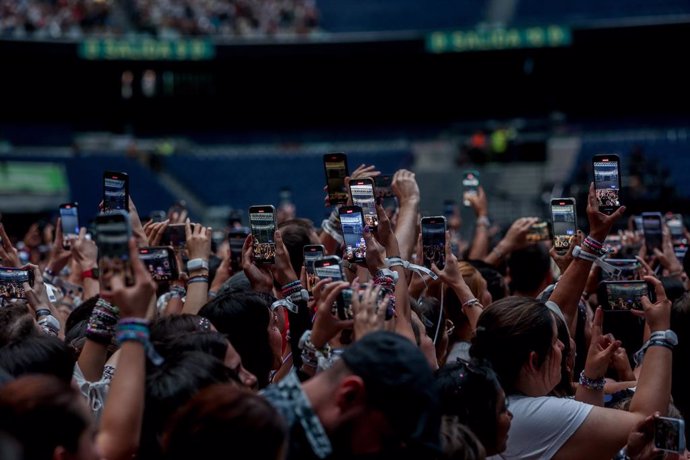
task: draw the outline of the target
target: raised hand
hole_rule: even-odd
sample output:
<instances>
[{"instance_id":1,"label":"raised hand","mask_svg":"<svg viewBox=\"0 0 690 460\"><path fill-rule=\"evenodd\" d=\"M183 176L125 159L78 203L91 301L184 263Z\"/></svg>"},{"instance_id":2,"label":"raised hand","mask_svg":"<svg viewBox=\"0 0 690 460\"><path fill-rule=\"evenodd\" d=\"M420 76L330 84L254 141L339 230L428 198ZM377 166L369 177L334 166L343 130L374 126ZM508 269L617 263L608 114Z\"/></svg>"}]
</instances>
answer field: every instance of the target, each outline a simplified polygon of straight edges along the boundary
<instances>
[{"instance_id":1,"label":"raised hand","mask_svg":"<svg viewBox=\"0 0 690 460\"><path fill-rule=\"evenodd\" d=\"M592 182L589 189L587 211L590 229L590 236L598 241L603 242L605 239L614 223L623 215L626 209L623 205L610 215L606 215L599 210L599 206L593 182Z\"/></svg>"}]
</instances>

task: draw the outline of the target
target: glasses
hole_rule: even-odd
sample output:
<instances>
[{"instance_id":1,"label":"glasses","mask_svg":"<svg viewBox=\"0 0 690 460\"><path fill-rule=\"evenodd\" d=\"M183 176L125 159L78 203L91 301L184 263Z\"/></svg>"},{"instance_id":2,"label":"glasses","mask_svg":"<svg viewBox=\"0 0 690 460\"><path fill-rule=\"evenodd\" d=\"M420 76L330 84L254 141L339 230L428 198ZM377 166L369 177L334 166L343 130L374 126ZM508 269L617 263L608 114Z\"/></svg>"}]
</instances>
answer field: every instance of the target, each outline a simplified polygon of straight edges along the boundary
<instances>
[{"instance_id":1,"label":"glasses","mask_svg":"<svg viewBox=\"0 0 690 460\"><path fill-rule=\"evenodd\" d=\"M448 336L452 335L455 329L455 326L453 322L449 319L445 319L445 335Z\"/></svg>"}]
</instances>

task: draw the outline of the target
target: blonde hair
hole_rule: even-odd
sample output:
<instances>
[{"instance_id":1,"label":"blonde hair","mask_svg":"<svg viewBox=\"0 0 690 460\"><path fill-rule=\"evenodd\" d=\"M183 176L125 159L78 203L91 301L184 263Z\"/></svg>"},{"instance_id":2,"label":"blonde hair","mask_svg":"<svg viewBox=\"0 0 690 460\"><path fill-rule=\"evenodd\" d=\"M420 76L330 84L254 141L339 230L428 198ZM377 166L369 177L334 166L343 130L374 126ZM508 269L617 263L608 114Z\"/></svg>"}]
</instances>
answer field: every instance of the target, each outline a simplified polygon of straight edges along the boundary
<instances>
[{"instance_id":1,"label":"blonde hair","mask_svg":"<svg viewBox=\"0 0 690 460\"><path fill-rule=\"evenodd\" d=\"M458 268L465 282L468 286L475 297L480 298L484 289L486 284L480 272L468 262L462 261L458 261Z\"/></svg>"}]
</instances>

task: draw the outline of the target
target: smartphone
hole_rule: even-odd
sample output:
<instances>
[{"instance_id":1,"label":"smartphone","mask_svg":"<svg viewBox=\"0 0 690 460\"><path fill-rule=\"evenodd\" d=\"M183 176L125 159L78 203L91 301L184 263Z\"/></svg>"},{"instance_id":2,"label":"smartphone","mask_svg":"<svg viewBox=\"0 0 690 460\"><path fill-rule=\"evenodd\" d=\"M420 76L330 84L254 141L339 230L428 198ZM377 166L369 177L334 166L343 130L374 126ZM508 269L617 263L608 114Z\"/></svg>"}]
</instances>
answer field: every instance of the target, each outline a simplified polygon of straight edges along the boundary
<instances>
[{"instance_id":1,"label":"smartphone","mask_svg":"<svg viewBox=\"0 0 690 460\"><path fill-rule=\"evenodd\" d=\"M574 198L569 197L567 198L553 198L551 201L551 210L554 248L560 253L564 253L568 251L571 238L577 233L576 212L576 203Z\"/></svg>"},{"instance_id":2,"label":"smartphone","mask_svg":"<svg viewBox=\"0 0 690 460\"><path fill-rule=\"evenodd\" d=\"M163 246L171 246L176 251L184 250L186 243L186 238L185 223L177 223L175 224L168 224L163 233L160 240L160 244ZM192 224L190 229L194 230L194 224Z\"/></svg>"},{"instance_id":3,"label":"smartphone","mask_svg":"<svg viewBox=\"0 0 690 460\"><path fill-rule=\"evenodd\" d=\"M665 217L667 227L668 227L676 257L681 261L687 251L688 241L685 235L685 231L683 216L680 214L667 214Z\"/></svg>"},{"instance_id":4,"label":"smartphone","mask_svg":"<svg viewBox=\"0 0 690 460\"><path fill-rule=\"evenodd\" d=\"M320 244L315 244L313 245L305 245L303 248L303 253L307 284L306 288L310 295L312 294L314 286L318 280L315 272L314 265L315 261L324 257L325 253L325 247Z\"/></svg>"},{"instance_id":5,"label":"smartphone","mask_svg":"<svg viewBox=\"0 0 690 460\"><path fill-rule=\"evenodd\" d=\"M425 267L430 268L433 261L440 270L445 267L445 242L447 224L445 216L431 216L421 218L422 247L423 255L423 262Z\"/></svg>"},{"instance_id":6,"label":"smartphone","mask_svg":"<svg viewBox=\"0 0 690 460\"><path fill-rule=\"evenodd\" d=\"M128 210L129 192L129 181L128 174L124 172L106 171L103 174L103 211L107 212L115 210Z\"/></svg>"},{"instance_id":7,"label":"smartphone","mask_svg":"<svg viewBox=\"0 0 690 460\"><path fill-rule=\"evenodd\" d=\"M467 199L471 196L476 196L479 185L479 172L475 170L470 170L463 172L462 182L463 190L463 202L464 206L471 206L471 202Z\"/></svg>"},{"instance_id":8,"label":"smartphone","mask_svg":"<svg viewBox=\"0 0 690 460\"><path fill-rule=\"evenodd\" d=\"M382 175L384 174L374 177L375 194L376 200L381 200L387 198L394 198L395 195L392 189L392 183L393 175Z\"/></svg>"},{"instance_id":9,"label":"smartphone","mask_svg":"<svg viewBox=\"0 0 690 460\"><path fill-rule=\"evenodd\" d=\"M275 245L274 236L276 228L276 214L274 205L256 205L249 208L249 213L250 229L253 236L253 250L255 262L259 264L275 264Z\"/></svg>"},{"instance_id":10,"label":"smartphone","mask_svg":"<svg viewBox=\"0 0 690 460\"><path fill-rule=\"evenodd\" d=\"M228 233L228 241L231 252L231 266L234 273L236 273L242 270L242 255L244 243L247 237L251 232L248 227L237 227L229 230Z\"/></svg>"},{"instance_id":11,"label":"smartphone","mask_svg":"<svg viewBox=\"0 0 690 460\"><path fill-rule=\"evenodd\" d=\"M639 280L633 280L629 281L604 281L598 284L598 299L603 309L610 310L625 311L636 310L643 311L641 296L647 296L651 302L655 302L654 288L645 281Z\"/></svg>"},{"instance_id":12,"label":"smartphone","mask_svg":"<svg viewBox=\"0 0 690 460\"><path fill-rule=\"evenodd\" d=\"M657 417L654 421L654 446L658 449L664 451L678 453L683 453L686 448L684 420L667 417Z\"/></svg>"},{"instance_id":13,"label":"smartphone","mask_svg":"<svg viewBox=\"0 0 690 460\"><path fill-rule=\"evenodd\" d=\"M358 206L342 206L339 210L342 232L345 241L344 258L351 262L355 263L364 262L366 259L366 245L363 234L365 222L362 208Z\"/></svg>"},{"instance_id":14,"label":"smartphone","mask_svg":"<svg viewBox=\"0 0 690 460\"><path fill-rule=\"evenodd\" d=\"M63 238L63 249L70 249L71 245L71 241L78 238L80 229L78 215L78 203L73 202L71 203L64 203L59 206L59 212L61 223Z\"/></svg>"},{"instance_id":15,"label":"smartphone","mask_svg":"<svg viewBox=\"0 0 690 460\"><path fill-rule=\"evenodd\" d=\"M346 279L342 267L340 263L341 259L336 256L327 256L314 260L314 269L317 280L320 279L330 278L334 281L345 281ZM340 319L345 320L354 318L351 304L352 294L352 290L346 287L338 296L332 308L332 313Z\"/></svg>"},{"instance_id":16,"label":"smartphone","mask_svg":"<svg viewBox=\"0 0 690 460\"><path fill-rule=\"evenodd\" d=\"M595 192L600 211L605 214L609 215L616 211L621 205L620 198L621 181L619 157L614 154L605 154L603 155L595 155L592 160L593 164Z\"/></svg>"},{"instance_id":17,"label":"smartphone","mask_svg":"<svg viewBox=\"0 0 690 460\"><path fill-rule=\"evenodd\" d=\"M349 187L353 205L361 207L366 225L373 229L378 228L378 216L376 210L376 203L374 191L374 181L370 178L365 178L363 179L354 179L350 180Z\"/></svg>"},{"instance_id":18,"label":"smartphone","mask_svg":"<svg viewBox=\"0 0 690 460\"><path fill-rule=\"evenodd\" d=\"M642 225L647 253L649 255L654 255L654 249L662 250L662 214L658 212L644 212L642 215Z\"/></svg>"},{"instance_id":19,"label":"smartphone","mask_svg":"<svg viewBox=\"0 0 690 460\"><path fill-rule=\"evenodd\" d=\"M176 280L179 274L176 261L175 252L169 247L166 246L162 247L145 247L139 248L139 256L151 275L154 281L158 282Z\"/></svg>"},{"instance_id":20,"label":"smartphone","mask_svg":"<svg viewBox=\"0 0 690 460\"><path fill-rule=\"evenodd\" d=\"M343 153L330 153L323 156L323 160L325 171L329 201L332 206L338 204L346 204L349 196L345 183L345 179L349 174L347 163L347 156Z\"/></svg>"},{"instance_id":21,"label":"smartphone","mask_svg":"<svg viewBox=\"0 0 690 460\"><path fill-rule=\"evenodd\" d=\"M544 220L539 220L531 226L526 236L526 240L531 243L548 240L552 239L551 234L549 223Z\"/></svg>"},{"instance_id":22,"label":"smartphone","mask_svg":"<svg viewBox=\"0 0 690 460\"><path fill-rule=\"evenodd\" d=\"M126 285L133 285L134 281L129 254L129 240L132 233L128 212L121 210L115 210L100 214L96 217L94 227L98 249L98 263L101 283L106 289L110 289L110 279L114 273L124 273Z\"/></svg>"},{"instance_id":23,"label":"smartphone","mask_svg":"<svg viewBox=\"0 0 690 460\"><path fill-rule=\"evenodd\" d=\"M167 213L163 210L153 210L149 215L149 219L153 222L161 222L167 219Z\"/></svg>"},{"instance_id":24,"label":"smartphone","mask_svg":"<svg viewBox=\"0 0 690 460\"><path fill-rule=\"evenodd\" d=\"M627 281L639 279L639 270L641 266L640 262L636 259L617 259L605 258L603 261L621 270L619 275L615 280L625 280ZM604 280L614 280L607 272L601 270L601 278Z\"/></svg>"},{"instance_id":25,"label":"smartphone","mask_svg":"<svg viewBox=\"0 0 690 460\"><path fill-rule=\"evenodd\" d=\"M23 283L28 282L33 288L34 282L33 271L10 267L0 267L0 297L5 298L10 298L23 299L27 297L24 289Z\"/></svg>"}]
</instances>

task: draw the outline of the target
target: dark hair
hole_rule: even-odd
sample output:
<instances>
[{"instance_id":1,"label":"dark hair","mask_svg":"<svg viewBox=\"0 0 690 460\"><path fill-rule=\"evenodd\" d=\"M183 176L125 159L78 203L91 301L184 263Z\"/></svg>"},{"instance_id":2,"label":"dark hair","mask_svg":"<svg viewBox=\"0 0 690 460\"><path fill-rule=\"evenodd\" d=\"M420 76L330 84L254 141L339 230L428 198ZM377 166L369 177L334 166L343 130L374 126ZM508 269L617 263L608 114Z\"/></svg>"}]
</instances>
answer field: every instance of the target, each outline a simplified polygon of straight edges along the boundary
<instances>
[{"instance_id":1,"label":"dark hair","mask_svg":"<svg viewBox=\"0 0 690 460\"><path fill-rule=\"evenodd\" d=\"M468 426L488 450L495 450L498 411L497 402L502 389L495 373L487 362L458 360L454 363L447 364L436 371L436 380L435 384L440 397L440 406L444 415L456 416L459 422Z\"/></svg>"},{"instance_id":2,"label":"dark hair","mask_svg":"<svg viewBox=\"0 0 690 460\"><path fill-rule=\"evenodd\" d=\"M572 383L572 377L571 373L568 369L567 363L569 356L572 351L570 341L570 335L566 324L558 315L554 315L554 319L556 322L558 338L563 344L561 364L561 379L552 392L553 396L563 397L574 396L576 391Z\"/></svg>"},{"instance_id":3,"label":"dark hair","mask_svg":"<svg viewBox=\"0 0 690 460\"><path fill-rule=\"evenodd\" d=\"M687 389L690 388L690 369L688 369L688 362L690 362L690 293L686 293L673 303L671 313L671 328L678 336L678 345L673 349L672 372L672 395L674 403L683 415L684 420L690 420L690 394ZM690 437L690 423L686 423L685 427L686 433L686 437Z\"/></svg>"},{"instance_id":4,"label":"dark hair","mask_svg":"<svg viewBox=\"0 0 690 460\"><path fill-rule=\"evenodd\" d=\"M37 329L36 324L28 307L23 304L9 304L0 309L0 347L4 346L11 342L21 340L32 335L37 335L41 332Z\"/></svg>"},{"instance_id":5,"label":"dark hair","mask_svg":"<svg viewBox=\"0 0 690 460\"><path fill-rule=\"evenodd\" d=\"M282 239L289 254L292 267L296 274L299 275L304 260L303 253L303 249L305 245L312 244L311 237L313 230L313 224L309 219L294 218L285 221L278 225L278 228L281 232Z\"/></svg>"},{"instance_id":6,"label":"dark hair","mask_svg":"<svg viewBox=\"0 0 690 460\"><path fill-rule=\"evenodd\" d=\"M272 302L272 296L251 291L233 290L217 296L201 308L199 315L210 320L217 330L225 335L239 354L246 369L257 377L259 388L267 386L269 382L269 375L273 365L273 353L270 346L268 328L270 321L270 313L269 309Z\"/></svg>"},{"instance_id":7,"label":"dark hair","mask_svg":"<svg viewBox=\"0 0 690 460\"><path fill-rule=\"evenodd\" d=\"M550 257L545 245L541 243L536 243L511 253L507 263L510 275L510 289L511 293L517 292L524 293L529 293L538 289L548 274L551 266Z\"/></svg>"},{"instance_id":8,"label":"dark hair","mask_svg":"<svg viewBox=\"0 0 690 460\"><path fill-rule=\"evenodd\" d=\"M492 297L492 301L496 301L506 297L506 286L505 279L500 272L485 262L478 260L467 261L478 270L487 283L487 289Z\"/></svg>"},{"instance_id":9,"label":"dark hair","mask_svg":"<svg viewBox=\"0 0 690 460\"><path fill-rule=\"evenodd\" d=\"M0 366L15 377L26 374L50 374L65 382L70 383L73 375L75 361L75 356L73 350L61 340L53 336L45 334L40 334L12 342L0 348Z\"/></svg>"},{"instance_id":10,"label":"dark hair","mask_svg":"<svg viewBox=\"0 0 690 460\"><path fill-rule=\"evenodd\" d=\"M90 425L90 416L82 395L67 382L50 375L27 375L5 385L0 390L0 431L4 431L13 436L23 446L24 458L33 460L52 459L54 450L58 446L62 446L68 451L74 453L79 449L79 441L82 434Z\"/></svg>"},{"instance_id":11,"label":"dark hair","mask_svg":"<svg viewBox=\"0 0 690 460\"><path fill-rule=\"evenodd\" d=\"M180 314L178 315L168 315L157 318L150 326L150 341L155 344L165 343L179 336L204 330L202 322L207 321L198 315L190 314Z\"/></svg>"},{"instance_id":12,"label":"dark hair","mask_svg":"<svg viewBox=\"0 0 690 460\"><path fill-rule=\"evenodd\" d=\"M476 332L470 351L472 357L488 360L496 373L503 388L508 396L517 391L515 387L521 368L528 360L531 352L535 351L538 357L537 365L541 366L549 355L553 338L553 315L544 303L527 297L510 296L493 303L483 311L479 318Z\"/></svg>"},{"instance_id":13,"label":"dark hair","mask_svg":"<svg viewBox=\"0 0 690 460\"><path fill-rule=\"evenodd\" d=\"M667 297L671 302L674 302L682 296L685 292L685 287L683 282L679 278L675 277L663 277L659 280L663 283L662 284Z\"/></svg>"},{"instance_id":14,"label":"dark hair","mask_svg":"<svg viewBox=\"0 0 690 460\"><path fill-rule=\"evenodd\" d=\"M286 424L274 408L263 398L247 390L231 385L226 384L209 386L200 392L176 413L169 424L164 436L164 459L169 460L186 460L192 458L217 458L219 452L224 452L231 446L251 446L251 448L238 448L233 451L232 458L240 460L261 459L277 459L285 443L287 432Z\"/></svg>"},{"instance_id":15,"label":"dark hair","mask_svg":"<svg viewBox=\"0 0 690 460\"><path fill-rule=\"evenodd\" d=\"M212 384L229 382L232 378L232 371L224 365L222 361L212 355L198 351L187 351L179 354L168 356L161 366L155 366L148 362L147 367L145 404L140 453L141 458L156 458L159 453L158 435L162 432L168 418L176 409L183 405L202 389Z\"/></svg>"},{"instance_id":16,"label":"dark hair","mask_svg":"<svg viewBox=\"0 0 690 460\"><path fill-rule=\"evenodd\" d=\"M100 297L98 294L84 301L69 314L65 323L65 335L74 327L78 324L84 321L88 321L90 318L94 308Z\"/></svg>"},{"instance_id":17,"label":"dark hair","mask_svg":"<svg viewBox=\"0 0 690 460\"><path fill-rule=\"evenodd\" d=\"M200 351L211 355L224 362L229 343L227 339L222 333L214 331L205 332L203 331L197 331L175 337L173 339L156 346L156 350L164 357L181 353L187 351Z\"/></svg>"},{"instance_id":18,"label":"dark hair","mask_svg":"<svg viewBox=\"0 0 690 460\"><path fill-rule=\"evenodd\" d=\"M432 340L436 337L440 338L443 333L442 328L444 327L446 315L441 307L441 303L436 298L424 296L417 301L415 310L425 327L425 332Z\"/></svg>"}]
</instances>

